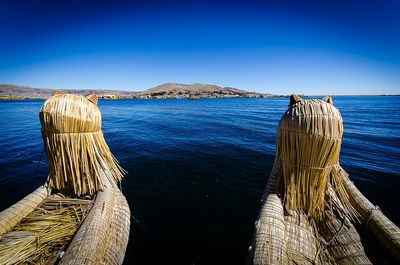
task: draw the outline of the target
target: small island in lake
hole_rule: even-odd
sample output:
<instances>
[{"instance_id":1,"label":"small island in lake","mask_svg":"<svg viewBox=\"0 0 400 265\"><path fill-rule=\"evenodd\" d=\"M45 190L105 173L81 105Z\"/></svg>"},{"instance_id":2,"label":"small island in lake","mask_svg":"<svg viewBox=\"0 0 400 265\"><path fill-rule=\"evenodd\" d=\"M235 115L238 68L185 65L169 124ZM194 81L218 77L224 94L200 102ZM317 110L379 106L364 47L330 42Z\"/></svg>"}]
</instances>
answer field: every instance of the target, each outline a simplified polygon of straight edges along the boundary
<instances>
[{"instance_id":1,"label":"small island in lake","mask_svg":"<svg viewBox=\"0 0 400 265\"><path fill-rule=\"evenodd\" d=\"M267 93L249 92L244 90L231 87L221 87L216 85L202 84L197 83L193 84L166 83L149 89L142 92L138 92L121 90L82 89L63 89L64 93L69 93L82 95L86 95L90 93L96 93L100 98L109 99L138 99L171 98L193 99L210 98L258 98L281 97L288 97L285 95L275 95ZM0 84L0 100L12 100L35 99L47 99L58 89L38 88L8 84Z\"/></svg>"}]
</instances>

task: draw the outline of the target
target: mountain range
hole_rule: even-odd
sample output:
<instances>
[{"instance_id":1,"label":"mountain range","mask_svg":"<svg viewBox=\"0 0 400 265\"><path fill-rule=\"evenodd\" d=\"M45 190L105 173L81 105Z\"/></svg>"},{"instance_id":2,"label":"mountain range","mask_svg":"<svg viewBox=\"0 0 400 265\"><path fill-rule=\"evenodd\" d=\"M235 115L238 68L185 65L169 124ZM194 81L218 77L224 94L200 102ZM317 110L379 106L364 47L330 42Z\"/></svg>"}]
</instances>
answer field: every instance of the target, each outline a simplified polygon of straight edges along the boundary
<instances>
[{"instance_id":1,"label":"mountain range","mask_svg":"<svg viewBox=\"0 0 400 265\"><path fill-rule=\"evenodd\" d=\"M119 90L84 89L58 89L66 93L70 93L84 95L95 93L101 98L110 98L114 99L123 98L138 98L142 99L149 98L186 98L190 99L209 98L232 98L236 97L243 98L253 98L276 97L276 95L253 92L249 92L244 90L231 87L222 87L214 85L196 83L192 84L166 83L161 85L151 88L142 92L138 92ZM10 84L0 84L0 99L46 99L52 95L57 89L40 88L35 88Z\"/></svg>"}]
</instances>

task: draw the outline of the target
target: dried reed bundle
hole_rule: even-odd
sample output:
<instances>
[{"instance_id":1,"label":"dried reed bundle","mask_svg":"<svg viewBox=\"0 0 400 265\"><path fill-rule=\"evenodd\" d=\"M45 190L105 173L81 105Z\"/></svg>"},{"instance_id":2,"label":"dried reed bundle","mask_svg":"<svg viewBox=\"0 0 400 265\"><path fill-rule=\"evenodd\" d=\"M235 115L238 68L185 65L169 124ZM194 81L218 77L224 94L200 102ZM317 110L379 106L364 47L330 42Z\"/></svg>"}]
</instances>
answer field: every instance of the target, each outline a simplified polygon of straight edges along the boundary
<instances>
[{"instance_id":1,"label":"dried reed bundle","mask_svg":"<svg viewBox=\"0 0 400 265\"><path fill-rule=\"evenodd\" d=\"M47 264L56 262L57 254L65 248L86 216L90 209L92 201L88 200L70 199L58 198L52 195L52 198L45 199L40 206L27 216L16 226L8 233L4 234L0 242L0 264L25 264L29 263L38 264Z\"/></svg>"},{"instance_id":2,"label":"dried reed bundle","mask_svg":"<svg viewBox=\"0 0 400 265\"><path fill-rule=\"evenodd\" d=\"M95 201L88 215L75 235L59 264L80 264L84 265L101 264L122 264L124 257L129 237L130 225L130 220L131 216L129 207L125 198L118 188L109 187L97 193ZM109 181L105 178L104 182Z\"/></svg>"},{"instance_id":3,"label":"dried reed bundle","mask_svg":"<svg viewBox=\"0 0 400 265\"><path fill-rule=\"evenodd\" d=\"M33 192L18 202L6 209L0 212L0 236L5 233L12 230L14 226L18 224L22 219L30 213L49 195L49 191L43 186L41 186Z\"/></svg>"},{"instance_id":4,"label":"dried reed bundle","mask_svg":"<svg viewBox=\"0 0 400 265\"><path fill-rule=\"evenodd\" d=\"M330 98L326 100L302 100L292 97L290 107L284 114L281 119L277 133L276 154L281 160L284 180L284 204L287 211L294 210L302 210L309 216L321 221L324 217L325 204L332 201L327 199L326 189L328 184L331 185L338 196L343 213L356 218L357 213L351 205L349 201L348 195L343 185L341 176L338 171L339 169L339 158L343 129L341 116L339 111L334 107Z\"/></svg>"},{"instance_id":5,"label":"dried reed bundle","mask_svg":"<svg viewBox=\"0 0 400 265\"><path fill-rule=\"evenodd\" d=\"M97 106L97 96L91 95L86 98L82 96L69 94L56 93L45 102L40 111L40 119L42 126L42 133L49 164L48 170L49 174L46 184L49 187L63 192L63 193L77 196L88 195L92 195L99 190L104 188L104 183L100 177L100 173L104 174L111 184L114 184L122 179L124 172L111 152L104 138L101 128L101 114Z\"/></svg>"},{"instance_id":6,"label":"dried reed bundle","mask_svg":"<svg viewBox=\"0 0 400 265\"><path fill-rule=\"evenodd\" d=\"M370 232L383 248L387 250L397 262L400 262L400 229L367 200L349 179L347 174L339 164L339 157L343 127L340 113L332 104L331 98L327 97L322 100L304 100L292 94L289 107L280 121L277 137L276 159L263 197L263 204L255 227L253 243L249 257L254 264L371 264L370 255L364 247L364 243L354 225L355 221L364 223L363 228ZM386 254L380 252L378 257L373 257L377 264L388 264Z\"/></svg>"}]
</instances>

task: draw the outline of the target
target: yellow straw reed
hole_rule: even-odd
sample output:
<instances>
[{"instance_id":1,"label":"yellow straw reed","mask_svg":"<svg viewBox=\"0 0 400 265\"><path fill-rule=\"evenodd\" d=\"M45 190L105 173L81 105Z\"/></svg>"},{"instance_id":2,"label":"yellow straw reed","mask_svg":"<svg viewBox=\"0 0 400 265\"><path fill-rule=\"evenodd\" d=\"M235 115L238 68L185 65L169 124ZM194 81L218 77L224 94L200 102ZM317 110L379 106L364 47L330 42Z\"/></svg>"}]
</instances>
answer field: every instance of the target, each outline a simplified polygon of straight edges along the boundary
<instances>
[{"instance_id":1,"label":"yellow straw reed","mask_svg":"<svg viewBox=\"0 0 400 265\"><path fill-rule=\"evenodd\" d=\"M100 173L104 174L111 184L115 185L116 182L121 180L125 172L120 166L108 147L101 130L101 114L96 104L98 99L95 95L91 95L86 98L82 96L69 94L56 93L45 102L40 111L40 119L42 126L42 133L48 159L48 178L46 184L50 188L61 191L65 194L78 196L91 195L104 188L104 183L100 177Z\"/></svg>"},{"instance_id":2,"label":"yellow straw reed","mask_svg":"<svg viewBox=\"0 0 400 265\"><path fill-rule=\"evenodd\" d=\"M339 111L331 103L324 100L300 100L298 97L297 101L292 99L289 109L285 112L281 119L277 133L277 141L276 145L277 155L281 161L284 180L284 204L287 211L294 210L302 210L308 215L318 220L324 219L325 204L329 202L326 190L329 183L337 194L342 206L342 212L354 217L357 215L350 203L348 196L342 182L342 178L338 171L339 169L339 157L343 131L342 118Z\"/></svg>"},{"instance_id":3,"label":"yellow straw reed","mask_svg":"<svg viewBox=\"0 0 400 265\"><path fill-rule=\"evenodd\" d=\"M40 206L27 216L11 231L3 235L0 241L0 264L50 264L55 263L58 254L65 249L81 223L89 212L92 202L93 201L87 200L61 198L53 196L44 200Z\"/></svg>"}]
</instances>

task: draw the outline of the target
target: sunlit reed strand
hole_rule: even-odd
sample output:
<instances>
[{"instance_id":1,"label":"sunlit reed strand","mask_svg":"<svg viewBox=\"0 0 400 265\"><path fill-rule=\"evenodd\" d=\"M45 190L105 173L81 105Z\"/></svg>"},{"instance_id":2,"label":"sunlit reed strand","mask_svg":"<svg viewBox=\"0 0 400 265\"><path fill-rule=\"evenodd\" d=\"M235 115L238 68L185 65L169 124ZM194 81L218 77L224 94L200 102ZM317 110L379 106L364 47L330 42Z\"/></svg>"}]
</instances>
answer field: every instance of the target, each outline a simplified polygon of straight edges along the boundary
<instances>
[{"instance_id":1,"label":"sunlit reed strand","mask_svg":"<svg viewBox=\"0 0 400 265\"><path fill-rule=\"evenodd\" d=\"M339 166L339 158L343 129L341 116L339 112L332 104L319 100L309 100L305 101L301 101L289 107L283 116L280 122L277 134L277 154L282 162L282 169L284 180L284 204L286 210L301 210L311 217L321 221L324 218L325 206L327 199L326 189L328 184L332 186L334 190L337 194L342 206L342 211L351 217L356 218L357 213L351 205L340 175L338 172Z\"/></svg>"},{"instance_id":2,"label":"sunlit reed strand","mask_svg":"<svg viewBox=\"0 0 400 265\"><path fill-rule=\"evenodd\" d=\"M92 195L104 188L104 183L100 177L100 173L110 180L110 183L115 183L121 180L125 172L120 166L118 162L112 154L104 138L101 128L101 115L97 105L82 96L61 93L53 96L46 101L40 111L40 119L42 126L42 133L48 159L48 168L49 176L46 184L51 188L62 191L67 194L73 194L77 196L88 195Z\"/></svg>"}]
</instances>

